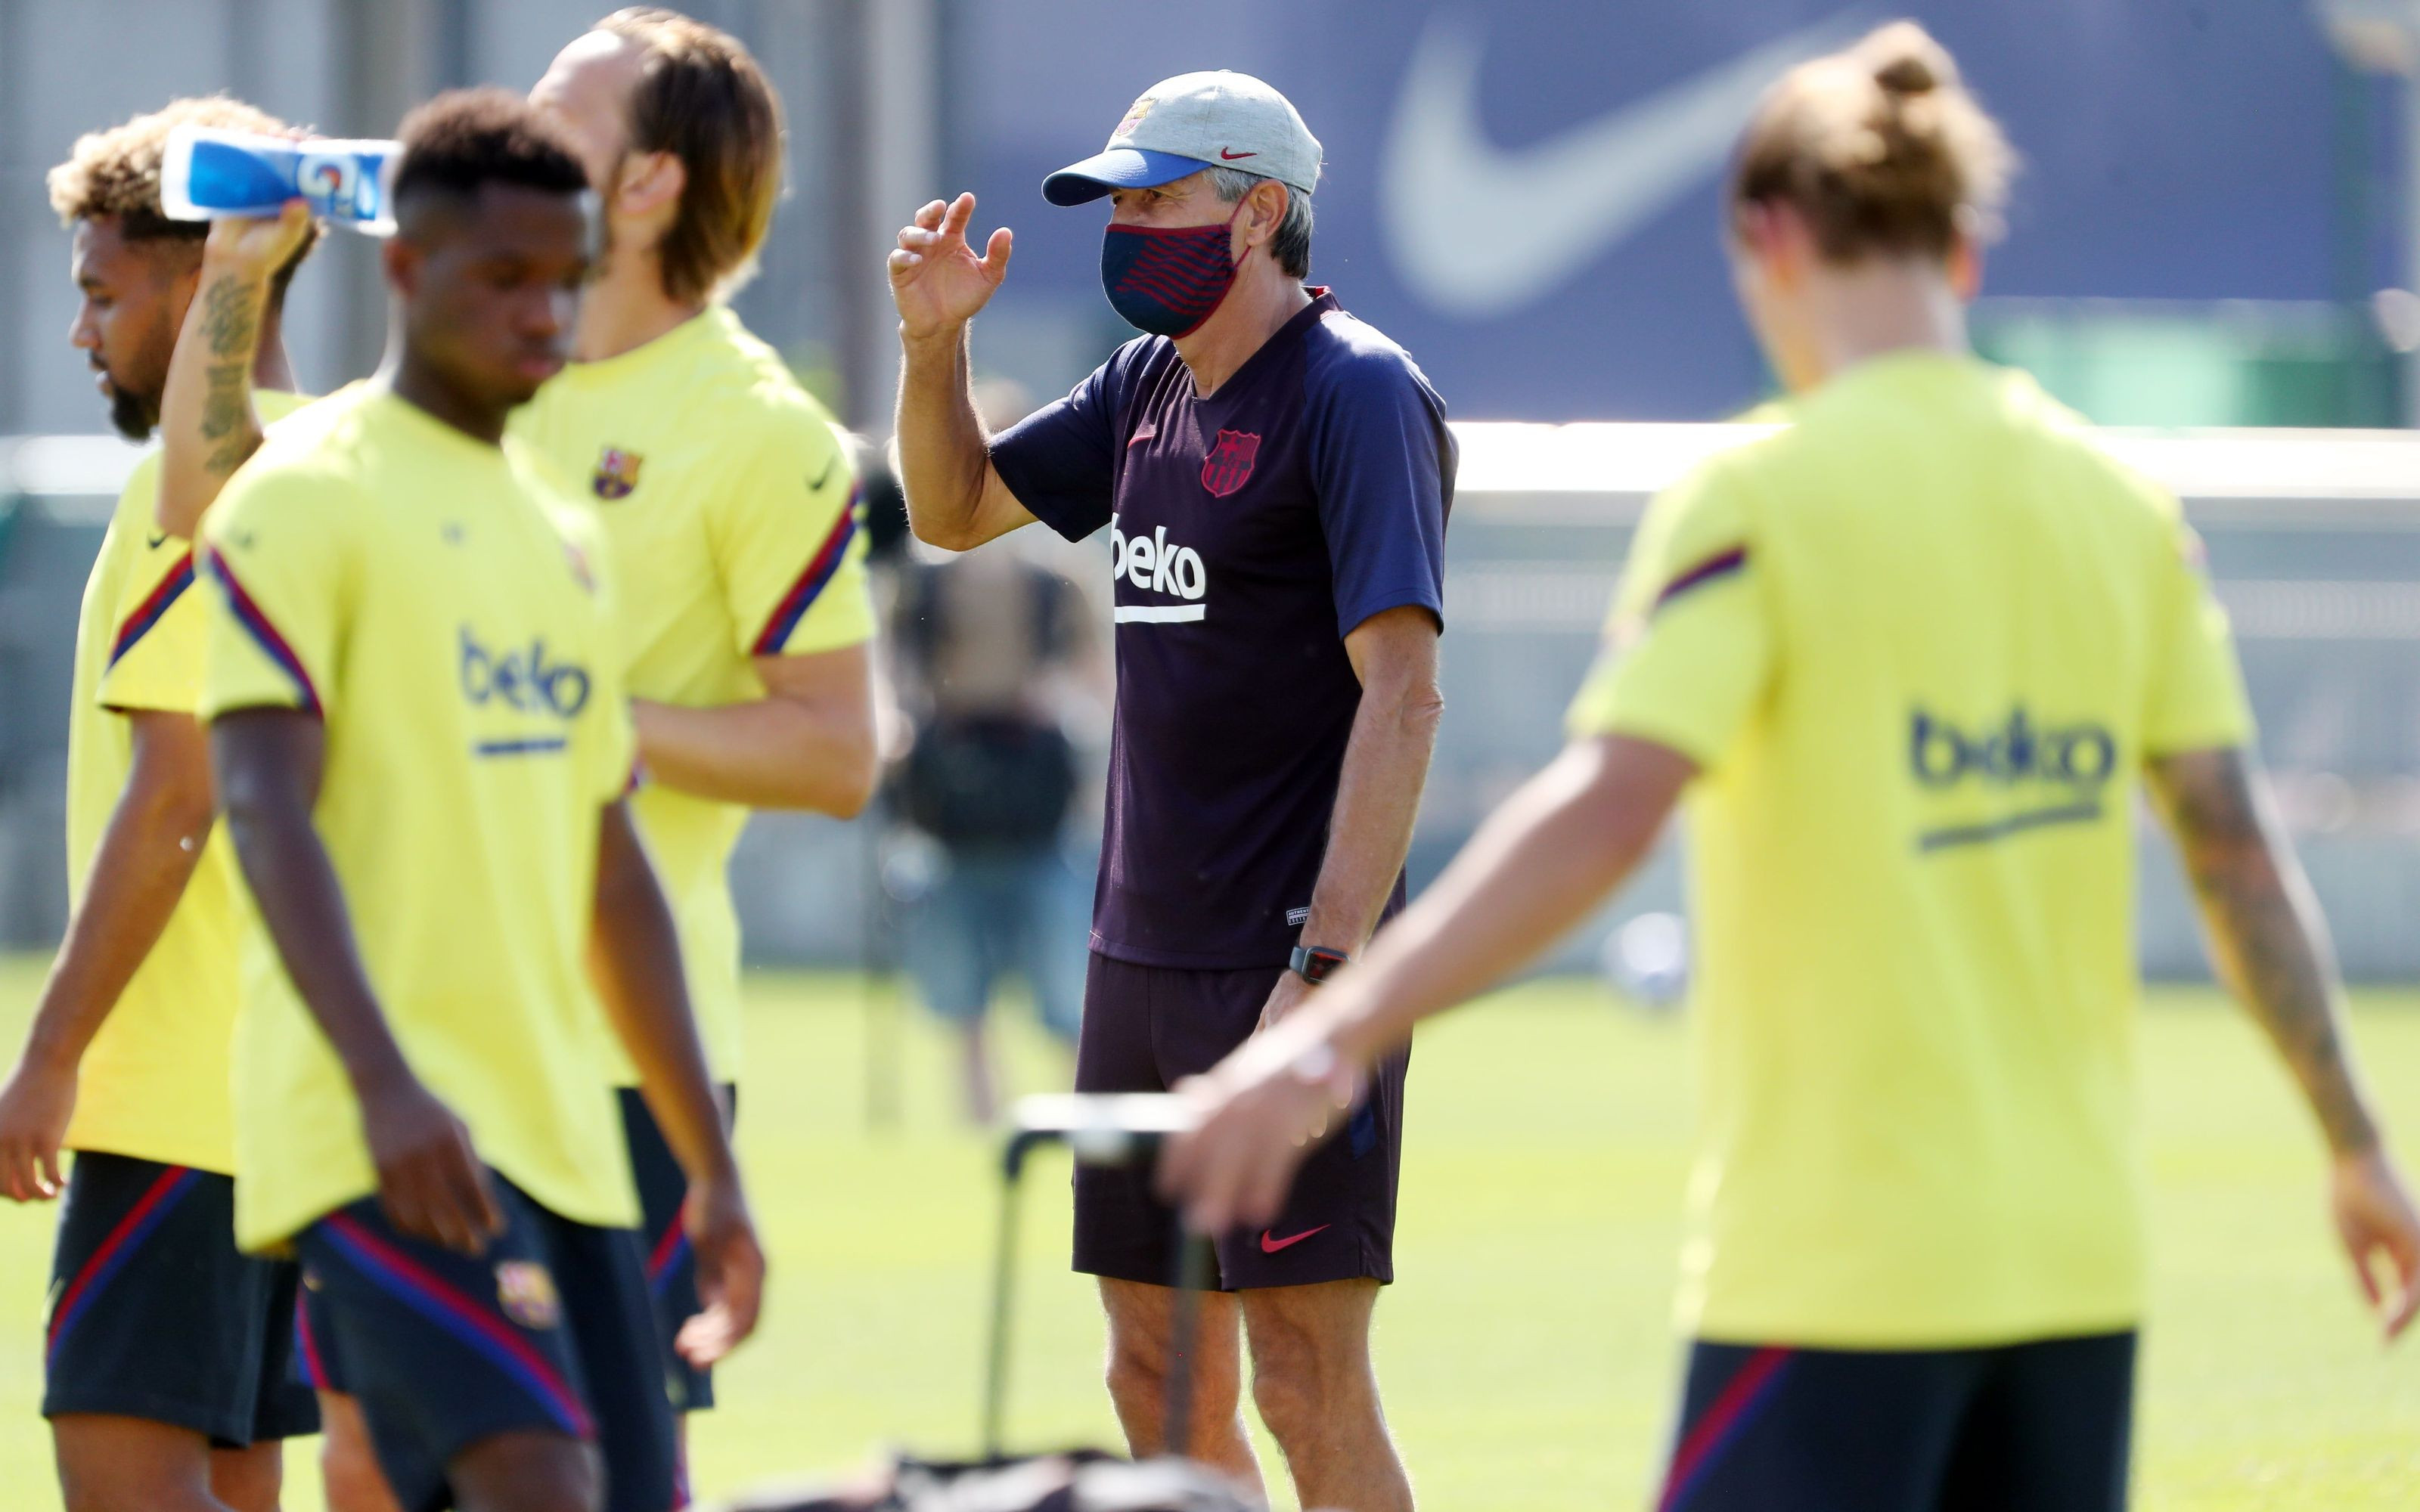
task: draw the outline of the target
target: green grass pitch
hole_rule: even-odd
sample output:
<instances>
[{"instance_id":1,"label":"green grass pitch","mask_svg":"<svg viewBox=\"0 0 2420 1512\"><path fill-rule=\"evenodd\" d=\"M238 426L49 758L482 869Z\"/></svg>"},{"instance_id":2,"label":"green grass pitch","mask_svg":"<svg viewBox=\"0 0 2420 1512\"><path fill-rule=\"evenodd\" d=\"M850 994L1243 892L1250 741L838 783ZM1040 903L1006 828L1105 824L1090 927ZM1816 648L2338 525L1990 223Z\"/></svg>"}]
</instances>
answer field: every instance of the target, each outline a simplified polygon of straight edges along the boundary
<instances>
[{"instance_id":1,"label":"green grass pitch","mask_svg":"<svg viewBox=\"0 0 2420 1512\"><path fill-rule=\"evenodd\" d=\"M1660 1455L1678 1354L1667 1323L1688 1118L1685 1029L1619 1011L1592 983L1545 983L1424 1030L1413 1062L1399 1284L1381 1305L1377 1347L1391 1417L1426 1506L1477 1512L1562 1512L1643 1504ZM885 1442L954 1452L972 1443L994 1207L992 1146L952 1118L945 1045L920 1019L869 1017L865 986L848 976L755 976L741 1145L776 1269L765 1331L722 1374L723 1408L695 1425L695 1477L706 1500L783 1475L851 1466ZM2147 1017L2144 1062L2154 1167L2157 1277L2138 1439L2137 1505L2156 1512L2375 1511L2420 1506L2420 1339L2382 1352L2362 1318L2325 1230L2316 1143L2252 1029L2202 993L2161 993ZM1064 1273L1065 1167L1046 1156L1030 1190L1011 1433L1025 1447L1115 1439L1098 1378L1101 1331L1087 1284ZM9 1211L0 1225L0 1500L23 1512L55 1509L46 1433L36 1413L50 1214ZM2370 996L2357 1026L2374 1083L2411 1155L2420 1158L2420 1001ZM905 1103L893 1129L869 1133L867 1049L895 1042ZM38 979L36 962L0 963L0 1041L14 1047ZM1012 1037L1018 1084L1038 1090L1062 1073L1031 1033ZM308 1448L289 1453L288 1508L320 1506Z\"/></svg>"}]
</instances>

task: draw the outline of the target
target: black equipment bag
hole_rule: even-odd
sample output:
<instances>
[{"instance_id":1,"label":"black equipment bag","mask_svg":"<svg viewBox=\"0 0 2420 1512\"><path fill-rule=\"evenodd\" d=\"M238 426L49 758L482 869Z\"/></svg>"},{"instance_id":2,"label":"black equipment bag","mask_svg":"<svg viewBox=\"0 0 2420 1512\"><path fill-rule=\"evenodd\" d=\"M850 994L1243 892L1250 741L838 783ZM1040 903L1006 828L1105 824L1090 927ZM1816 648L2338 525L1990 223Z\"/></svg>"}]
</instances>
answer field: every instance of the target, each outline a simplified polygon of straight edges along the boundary
<instances>
[{"instance_id":1,"label":"black equipment bag","mask_svg":"<svg viewBox=\"0 0 2420 1512\"><path fill-rule=\"evenodd\" d=\"M1075 752L1065 734L1053 726L1013 717L985 717L939 720L919 733L898 779L900 811L917 827L950 847L1029 848L1053 841L1072 805L1077 779Z\"/></svg>"}]
</instances>

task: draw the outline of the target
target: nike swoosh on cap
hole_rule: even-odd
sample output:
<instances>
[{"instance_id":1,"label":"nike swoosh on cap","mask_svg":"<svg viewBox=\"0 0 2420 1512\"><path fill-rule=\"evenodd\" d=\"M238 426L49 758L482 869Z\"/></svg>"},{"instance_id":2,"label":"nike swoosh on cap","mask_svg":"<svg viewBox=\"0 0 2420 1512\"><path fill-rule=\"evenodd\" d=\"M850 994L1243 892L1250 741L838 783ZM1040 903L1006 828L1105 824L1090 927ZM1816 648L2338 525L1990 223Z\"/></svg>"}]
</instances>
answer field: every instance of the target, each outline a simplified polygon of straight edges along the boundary
<instances>
[{"instance_id":1,"label":"nike swoosh on cap","mask_svg":"<svg viewBox=\"0 0 2420 1512\"><path fill-rule=\"evenodd\" d=\"M1505 151L1489 141L1479 111L1483 39L1470 18L1443 13L1432 17L1414 53L1390 125L1381 175L1380 208L1397 272L1413 294L1440 313L1470 319L1496 318L1538 301L1671 207L1722 164L1762 92L1786 68L1842 45L1866 30L1869 18L1854 9L1778 39L1536 145Z\"/></svg>"},{"instance_id":2,"label":"nike swoosh on cap","mask_svg":"<svg viewBox=\"0 0 2420 1512\"><path fill-rule=\"evenodd\" d=\"M1239 161L1259 156L1259 152L1235 153L1222 147L1220 151L1220 156L1223 161Z\"/></svg>"}]
</instances>

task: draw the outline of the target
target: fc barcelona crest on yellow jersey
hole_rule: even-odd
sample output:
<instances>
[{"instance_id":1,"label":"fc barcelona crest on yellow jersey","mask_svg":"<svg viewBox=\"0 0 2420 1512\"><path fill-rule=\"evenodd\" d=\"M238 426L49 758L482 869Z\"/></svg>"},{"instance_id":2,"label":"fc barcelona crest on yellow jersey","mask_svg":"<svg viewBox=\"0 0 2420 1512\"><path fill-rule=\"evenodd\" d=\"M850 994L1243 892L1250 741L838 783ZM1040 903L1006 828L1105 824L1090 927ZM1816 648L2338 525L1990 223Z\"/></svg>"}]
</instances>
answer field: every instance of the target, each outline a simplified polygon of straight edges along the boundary
<instances>
[{"instance_id":1,"label":"fc barcelona crest on yellow jersey","mask_svg":"<svg viewBox=\"0 0 2420 1512\"><path fill-rule=\"evenodd\" d=\"M593 476L593 488L598 498L610 501L623 499L633 491L637 484L643 458L636 454L610 446L602 450Z\"/></svg>"}]
</instances>

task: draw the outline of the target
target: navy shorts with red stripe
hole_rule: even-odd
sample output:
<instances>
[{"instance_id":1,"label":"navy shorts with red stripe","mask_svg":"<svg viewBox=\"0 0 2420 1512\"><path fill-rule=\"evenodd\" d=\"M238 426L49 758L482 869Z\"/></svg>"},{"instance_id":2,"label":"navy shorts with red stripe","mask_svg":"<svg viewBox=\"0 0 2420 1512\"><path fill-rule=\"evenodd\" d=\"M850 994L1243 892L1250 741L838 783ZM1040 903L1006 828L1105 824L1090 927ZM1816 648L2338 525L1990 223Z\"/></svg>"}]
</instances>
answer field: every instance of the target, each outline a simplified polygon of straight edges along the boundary
<instances>
[{"instance_id":1,"label":"navy shorts with red stripe","mask_svg":"<svg viewBox=\"0 0 2420 1512\"><path fill-rule=\"evenodd\" d=\"M316 1433L318 1406L292 1375L294 1298L300 1282L297 1266L240 1254L234 1243L232 1180L225 1175L104 1152L77 1152L70 1174L55 1244L46 1340L43 1415L100 1414L138 1418L190 1429L222 1448Z\"/></svg>"},{"instance_id":2,"label":"navy shorts with red stripe","mask_svg":"<svg viewBox=\"0 0 2420 1512\"><path fill-rule=\"evenodd\" d=\"M1366 1278L1393 1281L1392 1253L1408 1056L1407 1050L1383 1063L1369 1093L1337 1131L1306 1159L1277 1221L1263 1229L1229 1233L1216 1243L1218 1290L1238 1290ZM1075 1083L1079 1093L1167 1091L1179 1078L1206 1072L1252 1033L1283 966L1220 970L1146 966L1094 953L1088 974ZM1175 1214L1154 1194L1150 1170L1081 1165L1075 1176L1074 1270L1109 1278L1164 1285L1173 1281L1177 1265Z\"/></svg>"},{"instance_id":3,"label":"navy shorts with red stripe","mask_svg":"<svg viewBox=\"0 0 2420 1512\"><path fill-rule=\"evenodd\" d=\"M712 1368L691 1365L674 1347L682 1325L702 1310L693 1255L682 1219L688 1189L687 1178L637 1088L621 1088L620 1099L628 1152L643 1211L641 1227L635 1233L658 1332L666 1387L676 1413L704 1411L715 1406ZM727 1117L737 1113L737 1087L725 1083L721 1089Z\"/></svg>"},{"instance_id":4,"label":"navy shorts with red stripe","mask_svg":"<svg viewBox=\"0 0 2420 1512\"><path fill-rule=\"evenodd\" d=\"M1691 1352L1680 1429L1657 1512L2119 1512L2126 1505L2136 1337L2127 1332L1968 1349L1857 1351L1699 1342Z\"/></svg>"},{"instance_id":5,"label":"navy shorts with red stripe","mask_svg":"<svg viewBox=\"0 0 2420 1512\"><path fill-rule=\"evenodd\" d=\"M310 1350L340 1358L343 1386L357 1397L381 1468L404 1512L434 1512L453 1504L447 1467L464 1451L500 1432L551 1432L596 1443L606 1464L606 1512L663 1512L677 1502L674 1422L661 1383L644 1283L627 1230L585 1226L553 1213L499 1177L494 1181L507 1224L482 1257L468 1257L395 1230L373 1196L331 1212L297 1236L307 1285L317 1294Z\"/></svg>"}]
</instances>

